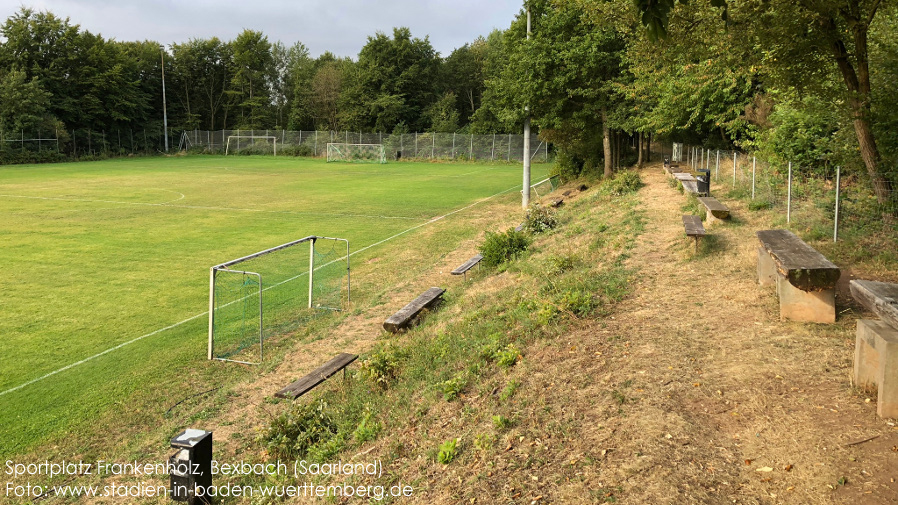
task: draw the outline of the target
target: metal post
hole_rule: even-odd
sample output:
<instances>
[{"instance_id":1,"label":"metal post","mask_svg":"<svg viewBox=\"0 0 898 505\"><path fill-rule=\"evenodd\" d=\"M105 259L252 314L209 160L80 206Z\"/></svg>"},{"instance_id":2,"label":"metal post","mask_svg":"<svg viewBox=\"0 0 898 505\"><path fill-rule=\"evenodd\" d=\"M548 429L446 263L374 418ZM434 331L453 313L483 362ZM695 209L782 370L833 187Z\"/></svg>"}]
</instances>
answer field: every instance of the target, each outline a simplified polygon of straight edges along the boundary
<instances>
[{"instance_id":1,"label":"metal post","mask_svg":"<svg viewBox=\"0 0 898 505\"><path fill-rule=\"evenodd\" d=\"M213 343L214 321L214 300L215 278L215 267L210 268L209 293L209 317L208 340L208 359L213 360Z\"/></svg>"},{"instance_id":2,"label":"metal post","mask_svg":"<svg viewBox=\"0 0 898 505\"><path fill-rule=\"evenodd\" d=\"M415 157L417 160L418 154L418 134L416 130L415 135Z\"/></svg>"},{"instance_id":3,"label":"metal post","mask_svg":"<svg viewBox=\"0 0 898 505\"><path fill-rule=\"evenodd\" d=\"M470 160L474 159L473 158L473 134L472 132L470 139L469 159Z\"/></svg>"},{"instance_id":4,"label":"metal post","mask_svg":"<svg viewBox=\"0 0 898 505\"><path fill-rule=\"evenodd\" d=\"M510 133L508 136L508 150L507 161L510 162L511 144L511 140L512 136Z\"/></svg>"},{"instance_id":5,"label":"metal post","mask_svg":"<svg viewBox=\"0 0 898 505\"><path fill-rule=\"evenodd\" d=\"M717 150L716 163L716 172L715 177L718 181L719 179L719 174L720 156L720 152L721 151Z\"/></svg>"},{"instance_id":6,"label":"metal post","mask_svg":"<svg viewBox=\"0 0 898 505\"><path fill-rule=\"evenodd\" d=\"M834 225L834 234L833 238L834 242L837 242L838 238L839 212L840 196L840 167L836 166L836 195L835 202Z\"/></svg>"},{"instance_id":7,"label":"metal post","mask_svg":"<svg viewBox=\"0 0 898 505\"><path fill-rule=\"evenodd\" d=\"M734 150L733 159L733 188L735 188L736 182L737 159L737 154Z\"/></svg>"},{"instance_id":8,"label":"metal post","mask_svg":"<svg viewBox=\"0 0 898 505\"><path fill-rule=\"evenodd\" d=\"M457 133L453 132L452 143L452 147L451 156L450 156L453 160L455 157L455 152L456 138L456 134Z\"/></svg>"},{"instance_id":9,"label":"metal post","mask_svg":"<svg viewBox=\"0 0 898 505\"><path fill-rule=\"evenodd\" d=\"M310 241L310 249L309 272L309 289L308 308L312 308L313 298L313 288L314 266L315 244L316 237L312 237Z\"/></svg>"},{"instance_id":10,"label":"metal post","mask_svg":"<svg viewBox=\"0 0 898 505\"><path fill-rule=\"evenodd\" d=\"M347 258L346 256L347 262L347 304L351 303L351 281L350 258L350 249L349 242L350 241L346 240L347 250Z\"/></svg>"},{"instance_id":11,"label":"metal post","mask_svg":"<svg viewBox=\"0 0 898 505\"><path fill-rule=\"evenodd\" d=\"M522 200L522 208L527 209L529 205L530 201L531 162L530 157L530 124L531 122L529 104L526 104L525 109L523 148L523 167ZM527 4L527 26L526 39L529 41L531 33L531 12L529 2Z\"/></svg>"},{"instance_id":12,"label":"metal post","mask_svg":"<svg viewBox=\"0 0 898 505\"><path fill-rule=\"evenodd\" d=\"M161 51L162 71L162 86L163 102L164 124L165 150L166 154L169 150L168 137L167 118L166 95L165 90L164 67L164 46L160 46Z\"/></svg>"},{"instance_id":13,"label":"metal post","mask_svg":"<svg viewBox=\"0 0 898 505\"><path fill-rule=\"evenodd\" d=\"M434 159L435 153L435 140L436 132L432 133L432 150L431 159Z\"/></svg>"},{"instance_id":14,"label":"metal post","mask_svg":"<svg viewBox=\"0 0 898 505\"><path fill-rule=\"evenodd\" d=\"M317 158L317 150L318 136L318 132L317 127L315 131L314 150L314 154Z\"/></svg>"},{"instance_id":15,"label":"metal post","mask_svg":"<svg viewBox=\"0 0 898 505\"><path fill-rule=\"evenodd\" d=\"M494 161L495 155L495 134L494 132L492 140L491 157L490 161Z\"/></svg>"},{"instance_id":16,"label":"metal post","mask_svg":"<svg viewBox=\"0 0 898 505\"><path fill-rule=\"evenodd\" d=\"M755 173L757 169L758 157L753 155L751 158L751 199L754 200L755 198Z\"/></svg>"},{"instance_id":17,"label":"metal post","mask_svg":"<svg viewBox=\"0 0 898 505\"><path fill-rule=\"evenodd\" d=\"M787 223L790 223L791 215L791 205L792 183L792 165L789 161L788 168L788 185L787 208Z\"/></svg>"}]
</instances>

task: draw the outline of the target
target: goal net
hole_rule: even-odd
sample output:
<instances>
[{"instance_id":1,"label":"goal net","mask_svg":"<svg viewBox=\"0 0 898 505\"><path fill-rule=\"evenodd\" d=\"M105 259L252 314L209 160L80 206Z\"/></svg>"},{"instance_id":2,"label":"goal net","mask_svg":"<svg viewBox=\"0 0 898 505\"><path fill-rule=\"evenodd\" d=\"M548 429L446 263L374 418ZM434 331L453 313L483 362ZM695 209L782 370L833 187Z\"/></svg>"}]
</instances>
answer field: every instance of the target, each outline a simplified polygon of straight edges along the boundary
<instances>
[{"instance_id":1,"label":"goal net","mask_svg":"<svg viewBox=\"0 0 898 505\"><path fill-rule=\"evenodd\" d=\"M326 311L341 310L350 298L349 245L346 239L310 236L214 266L210 270L208 358L256 365L262 362L265 343L270 338L291 333L313 318Z\"/></svg>"},{"instance_id":2,"label":"goal net","mask_svg":"<svg viewBox=\"0 0 898 505\"><path fill-rule=\"evenodd\" d=\"M535 194L536 198L540 198L550 193L556 189L557 185L557 177L550 177L531 185L531 192Z\"/></svg>"},{"instance_id":3,"label":"goal net","mask_svg":"<svg viewBox=\"0 0 898 505\"><path fill-rule=\"evenodd\" d=\"M265 155L266 154L277 155L277 137L273 136L241 135L230 135L227 138L225 155L232 154L242 154L246 155L259 154Z\"/></svg>"},{"instance_id":4,"label":"goal net","mask_svg":"<svg viewBox=\"0 0 898 505\"><path fill-rule=\"evenodd\" d=\"M385 150L383 144L358 144L336 143L327 143L327 162L341 161L350 162L386 163L386 159Z\"/></svg>"}]
</instances>

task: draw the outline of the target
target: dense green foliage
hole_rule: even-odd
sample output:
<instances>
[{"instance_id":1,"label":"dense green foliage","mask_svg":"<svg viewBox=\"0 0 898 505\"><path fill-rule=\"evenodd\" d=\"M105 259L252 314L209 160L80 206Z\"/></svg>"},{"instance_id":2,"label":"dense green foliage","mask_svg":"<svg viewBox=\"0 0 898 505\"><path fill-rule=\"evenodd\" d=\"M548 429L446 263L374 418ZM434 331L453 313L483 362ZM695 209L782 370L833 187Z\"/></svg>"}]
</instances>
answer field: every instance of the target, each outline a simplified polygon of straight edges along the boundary
<instances>
[{"instance_id":1,"label":"dense green foliage","mask_svg":"<svg viewBox=\"0 0 898 505\"><path fill-rule=\"evenodd\" d=\"M478 251L484 256L482 262L487 266L497 266L512 260L529 247L531 241L527 235L512 228L502 232L486 232L486 236Z\"/></svg>"}]
</instances>

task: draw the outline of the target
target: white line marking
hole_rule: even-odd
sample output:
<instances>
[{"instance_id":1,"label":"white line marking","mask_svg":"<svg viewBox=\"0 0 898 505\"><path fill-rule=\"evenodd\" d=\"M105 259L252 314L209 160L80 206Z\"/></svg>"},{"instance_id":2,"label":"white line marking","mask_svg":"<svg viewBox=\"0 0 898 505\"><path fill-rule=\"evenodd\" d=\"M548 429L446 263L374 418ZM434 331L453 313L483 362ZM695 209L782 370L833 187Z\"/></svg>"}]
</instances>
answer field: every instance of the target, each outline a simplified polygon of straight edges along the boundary
<instances>
[{"instance_id":1,"label":"white line marking","mask_svg":"<svg viewBox=\"0 0 898 505\"><path fill-rule=\"evenodd\" d=\"M4 391L0 392L0 396L23 389L28 386L57 374L75 367L146 338L182 325L194 320L208 315L208 310L173 324L151 332L115 346L89 357L83 359ZM469 205L434 218L372 244L350 253L350 257L425 226L434 223L461 212L506 193L515 190L517 186L512 187L477 201ZM279 285L302 276L302 275L283 281ZM321 268L339 260L335 260L320 267Z\"/></svg>"}]
</instances>

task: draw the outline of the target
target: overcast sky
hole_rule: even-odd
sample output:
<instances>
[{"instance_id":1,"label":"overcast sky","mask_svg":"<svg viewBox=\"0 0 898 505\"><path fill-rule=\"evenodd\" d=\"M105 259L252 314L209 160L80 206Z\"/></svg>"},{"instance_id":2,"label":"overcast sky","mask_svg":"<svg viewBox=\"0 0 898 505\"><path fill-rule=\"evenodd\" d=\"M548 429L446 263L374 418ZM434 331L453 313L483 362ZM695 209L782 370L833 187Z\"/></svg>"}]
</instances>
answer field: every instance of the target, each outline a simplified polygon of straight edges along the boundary
<instances>
[{"instance_id":1,"label":"overcast sky","mask_svg":"<svg viewBox=\"0 0 898 505\"><path fill-rule=\"evenodd\" d=\"M164 44L184 42L192 38L209 38L216 36L223 40L233 40L244 28L263 32L271 42L280 41L289 46L298 41L306 45L314 57L328 50L340 56L356 57L368 36L380 31L391 34L393 27L408 26L415 37L428 36L433 47L444 56L480 35L486 36L493 28L506 29L523 4L523 0L218 0L163 0L159 1L107 0L0 0L0 23L23 6L50 11L91 32L121 41L154 40Z\"/></svg>"}]
</instances>

